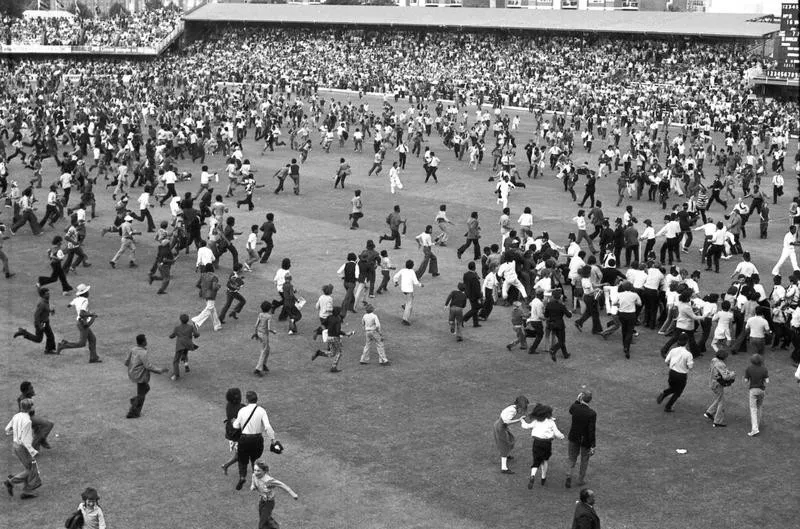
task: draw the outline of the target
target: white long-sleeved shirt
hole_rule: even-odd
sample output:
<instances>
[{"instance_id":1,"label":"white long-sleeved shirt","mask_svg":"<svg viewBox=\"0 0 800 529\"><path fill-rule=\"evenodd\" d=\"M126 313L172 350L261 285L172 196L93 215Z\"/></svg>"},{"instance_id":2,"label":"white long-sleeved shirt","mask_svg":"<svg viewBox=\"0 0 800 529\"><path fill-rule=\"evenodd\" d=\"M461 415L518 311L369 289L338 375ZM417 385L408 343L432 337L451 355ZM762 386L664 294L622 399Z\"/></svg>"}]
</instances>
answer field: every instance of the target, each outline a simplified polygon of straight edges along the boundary
<instances>
[{"instance_id":1,"label":"white long-sleeved shirt","mask_svg":"<svg viewBox=\"0 0 800 529\"><path fill-rule=\"evenodd\" d=\"M527 213L523 213L519 218L517 222L521 227L526 228L531 228L534 222L532 214Z\"/></svg>"},{"instance_id":2,"label":"white long-sleeved shirt","mask_svg":"<svg viewBox=\"0 0 800 529\"><path fill-rule=\"evenodd\" d=\"M531 436L540 439L554 439L552 438L564 439L564 435L557 427L555 421L551 418L546 419L543 421L537 421L535 420L529 423L523 418L520 424L523 429L531 429Z\"/></svg>"},{"instance_id":3,"label":"white long-sleeved shirt","mask_svg":"<svg viewBox=\"0 0 800 529\"><path fill-rule=\"evenodd\" d=\"M643 231L641 237L640 235L640 240L647 240L654 239L655 237L655 231L653 227L651 226L647 226Z\"/></svg>"},{"instance_id":4,"label":"white long-sleeved shirt","mask_svg":"<svg viewBox=\"0 0 800 529\"><path fill-rule=\"evenodd\" d=\"M337 273L340 277L344 277L345 267L352 261L348 261L343 264L340 267L337 271ZM358 264L354 262L355 263L354 272L354 276L355 278L359 278L359 268Z\"/></svg>"},{"instance_id":5,"label":"white long-sleeved shirt","mask_svg":"<svg viewBox=\"0 0 800 529\"><path fill-rule=\"evenodd\" d=\"M422 286L418 279L416 273L413 269L405 268L398 271L393 278L393 282L397 285L399 285L403 293L413 293L415 286Z\"/></svg>"},{"instance_id":6,"label":"white long-sleeved shirt","mask_svg":"<svg viewBox=\"0 0 800 529\"><path fill-rule=\"evenodd\" d=\"M705 237L712 237L716 231L716 225L713 223L707 223L703 225L694 229L694 231L698 231L703 230Z\"/></svg>"},{"instance_id":7,"label":"white long-sleeved shirt","mask_svg":"<svg viewBox=\"0 0 800 529\"><path fill-rule=\"evenodd\" d=\"M787 232L784 236L783 240L783 244L782 246L783 250L789 250L793 248L793 244L796 240L795 235L790 232Z\"/></svg>"},{"instance_id":8,"label":"white long-sleeved shirt","mask_svg":"<svg viewBox=\"0 0 800 529\"><path fill-rule=\"evenodd\" d=\"M668 222L664 227L662 227L656 235L656 237L663 235L665 235L667 239L675 238L681 231L679 222L676 220Z\"/></svg>"},{"instance_id":9,"label":"white long-sleeved shirt","mask_svg":"<svg viewBox=\"0 0 800 529\"><path fill-rule=\"evenodd\" d=\"M11 420L5 428L6 435L13 435L13 442L24 446L33 458L38 452L32 445L33 436L32 429L32 422L28 412L19 412L13 416Z\"/></svg>"},{"instance_id":10,"label":"white long-sleeved shirt","mask_svg":"<svg viewBox=\"0 0 800 529\"><path fill-rule=\"evenodd\" d=\"M538 297L534 297L530 303L530 314L527 321L532 322L540 322L544 321L544 305L542 301Z\"/></svg>"}]
</instances>

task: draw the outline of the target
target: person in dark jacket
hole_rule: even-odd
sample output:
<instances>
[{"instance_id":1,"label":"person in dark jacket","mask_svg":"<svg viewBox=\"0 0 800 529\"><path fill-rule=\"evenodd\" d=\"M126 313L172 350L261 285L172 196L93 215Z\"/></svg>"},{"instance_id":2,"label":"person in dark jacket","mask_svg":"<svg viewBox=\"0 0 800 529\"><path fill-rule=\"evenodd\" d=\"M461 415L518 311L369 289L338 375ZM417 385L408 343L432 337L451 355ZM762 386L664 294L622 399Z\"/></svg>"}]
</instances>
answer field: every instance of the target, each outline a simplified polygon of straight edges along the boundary
<instances>
[{"instance_id":1,"label":"person in dark jacket","mask_svg":"<svg viewBox=\"0 0 800 529\"><path fill-rule=\"evenodd\" d=\"M244 280L241 274L242 264L237 261L233 266L233 270L229 277L226 286L226 301L219 315L220 322L224 324L226 315L234 300L238 302L230 314L233 319L238 319L238 313L240 313L247 301L240 292L244 284Z\"/></svg>"},{"instance_id":2,"label":"person in dark jacket","mask_svg":"<svg viewBox=\"0 0 800 529\"><path fill-rule=\"evenodd\" d=\"M547 323L547 327L551 334L551 343L550 352L551 358L555 363L556 359L556 353L560 348L565 359L570 357L565 344L565 326L564 317L571 318L572 314L564 304L562 300L563 295L562 290L558 289L553 291L551 300L545 305L544 314Z\"/></svg>"},{"instance_id":3,"label":"person in dark jacket","mask_svg":"<svg viewBox=\"0 0 800 529\"><path fill-rule=\"evenodd\" d=\"M188 362L188 352L198 349L193 342L193 338L199 337L199 333L197 328L194 324L189 322L189 316L186 314L181 314L179 318L180 322L173 330L169 337L171 339L176 338L175 352L172 364L173 368L172 375L170 379L174 381L180 379L180 363L184 363L185 371L190 373L190 368Z\"/></svg>"},{"instance_id":4,"label":"person in dark jacket","mask_svg":"<svg viewBox=\"0 0 800 529\"><path fill-rule=\"evenodd\" d=\"M480 248L479 244L480 234L480 227L478 219L478 212L472 212L467 222L467 227L466 240L465 244L458 248L457 253L457 257L460 259L463 253L468 250L470 245L472 245L474 250L474 260L480 260Z\"/></svg>"},{"instance_id":5,"label":"person in dark jacket","mask_svg":"<svg viewBox=\"0 0 800 529\"><path fill-rule=\"evenodd\" d=\"M130 399L131 405L126 418L136 418L140 417L145 398L150 389L149 382L151 372L158 373L163 373L169 370L165 368L163 369L150 363L148 358L147 341L144 334L140 334L136 336L136 346L129 351L124 364L127 367L129 379L137 385L137 395Z\"/></svg>"},{"instance_id":6,"label":"person in dark jacket","mask_svg":"<svg viewBox=\"0 0 800 529\"><path fill-rule=\"evenodd\" d=\"M342 322L343 320L341 307L334 306L332 313L327 319L326 328L328 335L327 341L328 345L328 350L324 352L318 349L312 356L311 360L313 361L320 356L326 356L332 359L332 364L329 372L336 373L341 371L338 366L342 353L342 347L341 338L344 336L352 336L355 331L346 332L342 331Z\"/></svg>"},{"instance_id":7,"label":"person in dark jacket","mask_svg":"<svg viewBox=\"0 0 800 529\"><path fill-rule=\"evenodd\" d=\"M39 294L40 298L34 313L34 324L35 334L29 332L21 327L13 334L14 338L21 336L26 339L35 343L41 343L43 338L45 339L45 354L55 354L55 341L54 334L50 325L50 315L55 312L50 306L50 293L48 288L39 288Z\"/></svg>"},{"instance_id":8,"label":"person in dark jacket","mask_svg":"<svg viewBox=\"0 0 800 529\"><path fill-rule=\"evenodd\" d=\"M453 290L448 296L445 302L445 308L449 309L448 321L450 326L450 333L456 335L456 341L463 341L462 330L464 318L463 311L466 306L467 300L464 283L459 283L456 290Z\"/></svg>"},{"instance_id":9,"label":"person in dark jacket","mask_svg":"<svg viewBox=\"0 0 800 529\"><path fill-rule=\"evenodd\" d=\"M199 329L210 316L212 320L214 332L222 329L222 324L219 319L215 306L215 302L220 285L219 279L214 273L214 265L211 263L205 265L203 272L196 285L200 291L200 297L206 301L206 305L202 311L191 320L198 329Z\"/></svg>"},{"instance_id":10,"label":"person in dark jacket","mask_svg":"<svg viewBox=\"0 0 800 529\"><path fill-rule=\"evenodd\" d=\"M478 321L479 309L481 308L482 288L480 277L477 275L475 262L471 261L468 265L468 270L463 276L463 283L465 287L464 292L470 303L470 310L464 316L464 321L468 321L471 317L473 321L473 327L481 327Z\"/></svg>"},{"instance_id":11,"label":"person in dark jacket","mask_svg":"<svg viewBox=\"0 0 800 529\"><path fill-rule=\"evenodd\" d=\"M572 421L568 437L568 457L570 465L566 475L565 488L571 488L573 472L577 462L578 455L580 455L580 465L577 485L582 487L585 483L585 477L590 456L594 455L595 448L596 412L589 407L592 397L592 392L584 387L576 400L569 408L569 412L572 417Z\"/></svg>"},{"instance_id":12,"label":"person in dark jacket","mask_svg":"<svg viewBox=\"0 0 800 529\"><path fill-rule=\"evenodd\" d=\"M600 520L594 509L595 499L594 491L590 489L586 488L580 491L580 499L576 503L576 507L573 520L572 529L601 529Z\"/></svg>"}]
</instances>

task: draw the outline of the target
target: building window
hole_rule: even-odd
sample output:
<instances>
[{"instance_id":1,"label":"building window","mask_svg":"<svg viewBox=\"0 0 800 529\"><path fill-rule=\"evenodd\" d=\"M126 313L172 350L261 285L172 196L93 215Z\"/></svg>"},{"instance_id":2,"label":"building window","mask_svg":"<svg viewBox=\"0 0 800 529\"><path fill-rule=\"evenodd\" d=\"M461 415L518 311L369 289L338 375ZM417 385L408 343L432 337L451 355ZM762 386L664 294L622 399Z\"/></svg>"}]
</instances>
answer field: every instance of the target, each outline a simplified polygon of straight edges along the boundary
<instances>
[{"instance_id":1,"label":"building window","mask_svg":"<svg viewBox=\"0 0 800 529\"><path fill-rule=\"evenodd\" d=\"M562 9L577 9L578 7L578 0L561 0L561 3Z\"/></svg>"}]
</instances>

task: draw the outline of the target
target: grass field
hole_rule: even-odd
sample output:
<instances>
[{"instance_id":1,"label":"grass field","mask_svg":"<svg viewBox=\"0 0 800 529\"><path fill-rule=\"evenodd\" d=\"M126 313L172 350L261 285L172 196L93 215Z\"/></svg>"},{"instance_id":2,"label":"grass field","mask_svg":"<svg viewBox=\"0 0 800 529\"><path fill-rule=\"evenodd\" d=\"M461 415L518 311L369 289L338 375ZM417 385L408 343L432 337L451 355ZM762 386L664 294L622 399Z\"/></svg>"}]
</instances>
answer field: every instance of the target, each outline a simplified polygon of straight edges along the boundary
<instances>
[{"instance_id":1,"label":"grass field","mask_svg":"<svg viewBox=\"0 0 800 529\"><path fill-rule=\"evenodd\" d=\"M194 255L178 260L167 296L156 296L157 284L149 288L145 276L156 250L150 237L139 237L136 270L107 266L119 239L98 233L113 217L109 193L98 192L99 218L90 224L86 247L94 267L69 276L72 284L91 283L91 307L101 315L94 327L103 364L89 365L86 350L67 350L60 356L43 356L41 346L10 337L18 326L30 327L35 302L35 276L48 271L44 250L55 230L37 239L26 228L4 244L17 277L0 283L4 415L12 416L20 380L34 382L39 413L56 422L51 449L39 457L44 483L38 499L23 504L17 497L0 501L0 515L11 528L60 528L86 486L97 487L110 528L136 529L256 527L258 501L252 492L235 492L235 466L225 478L218 466L229 457L223 436L224 394L228 387L256 390L286 450L283 455L265 454L274 476L292 486L300 496L298 503L279 493L275 516L284 528L569 528L578 489L563 489L567 442L555 442L547 487L526 488L531 440L518 428L513 476L501 475L490 429L497 416L518 394L553 406L562 431L569 430L568 408L583 383L593 388L598 416L597 455L591 459L588 477L604 527L613 529L744 528L783 528L797 525L798 390L786 351L767 352L770 378L761 437L748 438L747 388L741 380L728 390L728 429L712 429L701 415L710 401L707 372L709 355L699 360L673 415L663 413L653 400L666 383L666 369L657 351L664 339L646 330L634 343L631 360L624 360L618 334L607 342L569 327L566 338L573 358L553 364L546 355L532 356L505 348L512 334L508 308L498 306L481 329L466 328L462 344L449 334L443 302L467 267L454 255L469 211L480 211L484 245L499 241L498 212L485 166L475 173L448 153L435 135L429 142L443 159L439 185L424 184L420 161L410 157L402 194L390 196L387 175L365 177L373 155L334 148L326 155L316 146L302 172L302 195L272 195L272 173L296 154L283 147L261 158L252 140L244 144L264 189L256 192L254 213L231 209L240 229L262 221L266 211L275 212L278 233L272 259L246 276L244 313L215 334L206 323L188 375L175 384L166 375L154 376L141 420L125 420L128 398L136 392L122 363L137 333L147 333L153 362L168 366L175 346L167 337L181 312L196 315L204 305L195 292ZM396 202L409 222L402 250L389 250L395 264L422 257L411 238L431 222L441 202L456 225L450 247L437 249L442 276L425 275L410 329L400 326L402 296L396 288L373 300L385 330L390 368L358 365L363 333L344 341L343 373L330 374L326 358L310 363L316 315L313 306L322 284L333 283L337 302L344 292L335 272L347 255L384 232L384 219ZM249 338L260 301L276 297L271 279L282 257L292 257L294 282L308 300L298 336L288 336L283 322L272 340L271 372L262 380L251 375L259 350ZM527 204L533 208L536 231L547 230L557 242L565 241L576 208L550 173L510 195L513 220ZM766 242L750 236L744 244L767 279L784 231L777 223ZM54 283L51 287L56 338L75 339L74 314ZM356 186L364 191L365 216L358 231L347 230L348 203ZM355 168L345 191L332 189L332 175L341 155ZM597 186L608 217L617 217L615 180L611 177ZM722 291L736 259L724 263L721 275L703 274L702 291ZM660 226L661 211L646 201L634 203L639 220L650 217ZM8 473L19 471L8 441L1 456ZM728 363L742 377L748 357L740 354ZM695 249L683 262L689 269L702 268ZM772 217L782 219L790 201L785 195ZM27 179L16 160L10 167L15 179ZM224 281L231 267L227 255L218 274ZM222 174L224 160L218 157L206 161ZM349 316L345 327L358 330L360 317ZM197 190L197 181L179 184L178 191ZM168 216L168 209L152 209L157 221ZM529 116L523 115L522 131L532 130ZM47 164L46 184L58 174ZM520 146L532 135L524 131L517 136ZM578 147L577 162L590 158Z\"/></svg>"}]
</instances>

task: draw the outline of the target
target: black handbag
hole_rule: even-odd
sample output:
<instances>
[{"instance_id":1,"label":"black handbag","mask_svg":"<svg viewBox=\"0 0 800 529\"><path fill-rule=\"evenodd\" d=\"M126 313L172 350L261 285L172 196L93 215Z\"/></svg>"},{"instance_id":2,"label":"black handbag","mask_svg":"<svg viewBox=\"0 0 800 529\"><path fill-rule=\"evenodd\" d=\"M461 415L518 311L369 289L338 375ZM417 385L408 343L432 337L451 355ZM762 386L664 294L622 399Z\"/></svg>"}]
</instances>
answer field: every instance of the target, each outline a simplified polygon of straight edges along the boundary
<instances>
[{"instance_id":1,"label":"black handbag","mask_svg":"<svg viewBox=\"0 0 800 529\"><path fill-rule=\"evenodd\" d=\"M80 509L73 513L66 519L64 527L67 529L81 529L84 525L84 520L83 515Z\"/></svg>"}]
</instances>

